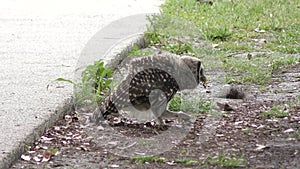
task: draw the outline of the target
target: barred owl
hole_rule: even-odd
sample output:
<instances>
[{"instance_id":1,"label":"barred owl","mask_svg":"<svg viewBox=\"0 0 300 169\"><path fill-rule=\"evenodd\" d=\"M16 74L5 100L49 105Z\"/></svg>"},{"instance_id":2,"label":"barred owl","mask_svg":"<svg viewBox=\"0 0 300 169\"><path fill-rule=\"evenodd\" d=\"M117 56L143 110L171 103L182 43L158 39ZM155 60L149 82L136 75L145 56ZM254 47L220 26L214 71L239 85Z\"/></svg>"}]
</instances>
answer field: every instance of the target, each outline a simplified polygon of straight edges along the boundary
<instances>
[{"instance_id":1,"label":"barred owl","mask_svg":"<svg viewBox=\"0 0 300 169\"><path fill-rule=\"evenodd\" d=\"M177 117L178 118L189 118L190 116L182 112L172 112L167 109L168 102L173 98L177 91L188 89L195 89L201 81L206 88L206 79L201 61L200 59L189 56L182 56L180 57L176 55L163 53L145 57L136 58L130 61L128 69L129 73L125 79L113 90L99 106L98 110L94 114L92 120L98 123L102 118L106 119L109 114L115 114L122 110L126 109L130 107L130 111L134 110L138 112L150 110L161 123L161 118Z\"/></svg>"}]
</instances>

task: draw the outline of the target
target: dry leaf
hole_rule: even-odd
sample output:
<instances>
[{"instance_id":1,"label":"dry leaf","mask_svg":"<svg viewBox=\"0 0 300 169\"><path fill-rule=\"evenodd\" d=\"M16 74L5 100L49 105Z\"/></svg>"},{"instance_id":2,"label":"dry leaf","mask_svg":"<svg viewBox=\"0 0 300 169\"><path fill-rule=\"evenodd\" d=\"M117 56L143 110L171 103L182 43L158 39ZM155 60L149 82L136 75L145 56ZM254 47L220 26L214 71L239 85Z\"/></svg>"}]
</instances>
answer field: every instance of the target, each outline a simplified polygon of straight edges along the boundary
<instances>
[{"instance_id":1,"label":"dry leaf","mask_svg":"<svg viewBox=\"0 0 300 169\"><path fill-rule=\"evenodd\" d=\"M104 127L100 125L97 127L97 130L104 130Z\"/></svg>"},{"instance_id":2,"label":"dry leaf","mask_svg":"<svg viewBox=\"0 0 300 169\"><path fill-rule=\"evenodd\" d=\"M255 27L254 32L263 33L267 32L264 30L262 30L258 29L260 28L256 28Z\"/></svg>"},{"instance_id":3,"label":"dry leaf","mask_svg":"<svg viewBox=\"0 0 300 169\"><path fill-rule=\"evenodd\" d=\"M234 123L234 125L238 125L243 123L245 121L238 121Z\"/></svg>"},{"instance_id":4,"label":"dry leaf","mask_svg":"<svg viewBox=\"0 0 300 169\"><path fill-rule=\"evenodd\" d=\"M268 146L264 145L257 144L256 146L258 147L254 149L256 150L257 151L267 148L267 147Z\"/></svg>"},{"instance_id":5,"label":"dry leaf","mask_svg":"<svg viewBox=\"0 0 300 169\"><path fill-rule=\"evenodd\" d=\"M26 161L30 161L31 157L30 156L22 155L21 154L21 159Z\"/></svg>"},{"instance_id":6,"label":"dry leaf","mask_svg":"<svg viewBox=\"0 0 300 169\"><path fill-rule=\"evenodd\" d=\"M42 162L46 162L50 160L51 156L53 155L51 151L49 150L48 150L43 153L43 157Z\"/></svg>"},{"instance_id":7,"label":"dry leaf","mask_svg":"<svg viewBox=\"0 0 300 169\"><path fill-rule=\"evenodd\" d=\"M40 162L42 160L38 157L36 156L32 158L34 159L33 160L37 162Z\"/></svg>"},{"instance_id":8,"label":"dry leaf","mask_svg":"<svg viewBox=\"0 0 300 169\"><path fill-rule=\"evenodd\" d=\"M212 44L213 49L214 48L218 48L219 46L219 44Z\"/></svg>"},{"instance_id":9,"label":"dry leaf","mask_svg":"<svg viewBox=\"0 0 300 169\"><path fill-rule=\"evenodd\" d=\"M169 165L175 165L174 161L170 161L172 162L165 162Z\"/></svg>"},{"instance_id":10,"label":"dry leaf","mask_svg":"<svg viewBox=\"0 0 300 169\"><path fill-rule=\"evenodd\" d=\"M113 165L110 165L110 167L115 168L119 168L119 165L115 164L111 164Z\"/></svg>"},{"instance_id":11,"label":"dry leaf","mask_svg":"<svg viewBox=\"0 0 300 169\"><path fill-rule=\"evenodd\" d=\"M87 151L89 149L85 146L81 145L80 148L82 150Z\"/></svg>"},{"instance_id":12,"label":"dry leaf","mask_svg":"<svg viewBox=\"0 0 300 169\"><path fill-rule=\"evenodd\" d=\"M43 136L40 138L45 141L50 141L54 139L55 138L50 138Z\"/></svg>"},{"instance_id":13,"label":"dry leaf","mask_svg":"<svg viewBox=\"0 0 300 169\"><path fill-rule=\"evenodd\" d=\"M54 126L54 130L59 131L60 129L60 127L58 126Z\"/></svg>"},{"instance_id":14,"label":"dry leaf","mask_svg":"<svg viewBox=\"0 0 300 169\"><path fill-rule=\"evenodd\" d=\"M45 150L48 150L48 148L49 147L45 146L40 147Z\"/></svg>"},{"instance_id":15,"label":"dry leaf","mask_svg":"<svg viewBox=\"0 0 300 169\"><path fill-rule=\"evenodd\" d=\"M294 132L294 129L290 128L291 129L288 129L282 132L287 133Z\"/></svg>"}]
</instances>

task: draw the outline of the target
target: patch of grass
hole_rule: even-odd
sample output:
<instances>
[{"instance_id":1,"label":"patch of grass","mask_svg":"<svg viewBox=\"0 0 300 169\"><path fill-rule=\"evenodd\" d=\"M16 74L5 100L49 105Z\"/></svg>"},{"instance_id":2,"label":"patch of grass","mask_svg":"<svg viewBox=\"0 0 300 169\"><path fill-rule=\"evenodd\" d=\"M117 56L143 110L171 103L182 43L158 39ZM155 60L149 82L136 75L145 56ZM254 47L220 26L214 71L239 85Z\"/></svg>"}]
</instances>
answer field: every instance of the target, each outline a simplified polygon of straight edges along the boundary
<instances>
[{"instance_id":1,"label":"patch of grass","mask_svg":"<svg viewBox=\"0 0 300 169\"><path fill-rule=\"evenodd\" d=\"M198 112L205 112L209 110L211 110L211 103L208 101L204 99L199 99L185 100L183 96L179 94L178 95L174 95L176 96L170 100L168 109L172 111L176 111L191 112L197 113Z\"/></svg>"},{"instance_id":2,"label":"patch of grass","mask_svg":"<svg viewBox=\"0 0 300 169\"><path fill-rule=\"evenodd\" d=\"M174 111L180 111L181 109L182 101L182 97L179 96L181 95L175 95L170 101L168 107L169 110Z\"/></svg>"},{"instance_id":3,"label":"patch of grass","mask_svg":"<svg viewBox=\"0 0 300 169\"><path fill-rule=\"evenodd\" d=\"M171 39L169 36L160 35L159 33L153 32L146 32L145 35L146 41L148 41L148 46L155 46L162 49L178 55L187 54L193 54L194 52L191 43L182 41L178 39L174 38Z\"/></svg>"},{"instance_id":4,"label":"patch of grass","mask_svg":"<svg viewBox=\"0 0 300 169\"><path fill-rule=\"evenodd\" d=\"M228 28L212 28L212 30L211 31L207 31L206 36L207 39L214 41L226 41L231 38L232 32L229 31Z\"/></svg>"},{"instance_id":5,"label":"patch of grass","mask_svg":"<svg viewBox=\"0 0 300 169\"><path fill-rule=\"evenodd\" d=\"M258 89L261 93L265 93L269 91L271 90L269 89L268 88L264 86L260 86Z\"/></svg>"},{"instance_id":6,"label":"patch of grass","mask_svg":"<svg viewBox=\"0 0 300 169\"><path fill-rule=\"evenodd\" d=\"M187 153L187 150L182 149L177 151L180 153L178 154L182 155Z\"/></svg>"},{"instance_id":7,"label":"patch of grass","mask_svg":"<svg viewBox=\"0 0 300 169\"><path fill-rule=\"evenodd\" d=\"M150 45L159 46L164 49L177 54L190 53L195 56L203 58L204 63L218 60L217 65L213 64L205 64L210 66L219 67L220 62L228 73L224 80L228 83L251 83L264 85L270 82L272 74L277 73L283 67L294 64L300 61L299 56L283 54L300 53L300 47L299 43L300 33L300 16L297 8L298 4L297 0L292 0L288 2L281 0L276 0L272 1L266 0L256 0L250 1L246 0L232 1L218 0L220 1L210 1L210 3L205 3L201 1L173 0L167 0L163 6L160 14L150 17L151 26L148 27L146 35ZM232 53L251 52L261 52L270 53L270 51L281 52L275 54L259 55L251 58L237 56L223 57L228 56L228 52ZM211 55L216 55L214 59L210 59ZM220 58L223 62L218 61Z\"/></svg>"},{"instance_id":8,"label":"patch of grass","mask_svg":"<svg viewBox=\"0 0 300 169\"><path fill-rule=\"evenodd\" d=\"M193 165L198 163L198 161L197 160L185 159L175 159L174 162L177 163L188 165Z\"/></svg>"},{"instance_id":9,"label":"patch of grass","mask_svg":"<svg viewBox=\"0 0 300 169\"><path fill-rule=\"evenodd\" d=\"M270 82L272 74L278 73L278 70L284 67L293 65L299 62L300 57L293 56L291 55L283 56L279 54L262 54L264 55L259 55L252 57L237 56L233 56L223 57L223 61L224 69L228 71L228 73L224 80L228 83L252 83L257 84L264 85Z\"/></svg>"},{"instance_id":10,"label":"patch of grass","mask_svg":"<svg viewBox=\"0 0 300 169\"><path fill-rule=\"evenodd\" d=\"M49 151L54 155L56 155L58 151L58 149L56 148L48 148L48 152Z\"/></svg>"},{"instance_id":11,"label":"patch of grass","mask_svg":"<svg viewBox=\"0 0 300 169\"><path fill-rule=\"evenodd\" d=\"M204 161L201 165L205 166L206 165L213 165L223 167L240 167L245 166L247 165L247 161L245 160L243 156L239 157L235 155L228 156L223 154L219 155L211 154L213 155L209 155L206 161Z\"/></svg>"},{"instance_id":12,"label":"patch of grass","mask_svg":"<svg viewBox=\"0 0 300 169\"><path fill-rule=\"evenodd\" d=\"M66 82L74 85L75 87L75 93L74 91L75 98L75 102L77 105L81 105L89 103L95 104L97 105L104 96L111 91L113 85L112 84L112 80L111 78L114 72L110 69L105 67L103 61L95 61L94 64L88 66L82 71L81 76L81 81L80 81L76 83L71 80L62 78L58 78L52 82ZM48 83L47 88L48 90L50 83L49 85Z\"/></svg>"},{"instance_id":13,"label":"patch of grass","mask_svg":"<svg viewBox=\"0 0 300 169\"><path fill-rule=\"evenodd\" d=\"M139 46L135 44L133 47L133 50L127 54L129 55L127 56L133 56L140 57L152 55L154 53L153 50L149 49L145 48L147 49L141 49L138 47Z\"/></svg>"},{"instance_id":14,"label":"patch of grass","mask_svg":"<svg viewBox=\"0 0 300 169\"><path fill-rule=\"evenodd\" d=\"M261 111L260 114L261 116L270 118L271 117L282 118L287 116L290 114L287 111L286 112L282 106L275 106L273 107L267 111Z\"/></svg>"},{"instance_id":15,"label":"patch of grass","mask_svg":"<svg viewBox=\"0 0 300 169\"><path fill-rule=\"evenodd\" d=\"M221 1L211 1L211 4L200 1L174 0L167 0L161 9L162 13L158 16L159 21L154 19L153 23L157 25L155 31L167 33L169 29L173 34L167 34L173 36L174 33L173 29L176 29L178 33L175 35L180 35L184 34L189 35L184 29L177 29L182 27L185 25L191 24L196 27L198 39L206 39L214 42L221 43L220 48L227 51L239 51L242 49L247 51L260 50L258 51L274 50L286 53L299 53L300 49L298 41L300 34L300 24L298 8L298 0L292 0L288 1L282 0L276 0L272 1L266 0L256 0L250 1L246 0L232 1L219 0ZM173 23L175 19L187 21L188 23L179 25L170 30L170 26L166 26L166 22ZM251 45L255 39L266 39L266 43L262 45L259 50L256 46L258 45ZM238 47L241 43L242 48Z\"/></svg>"},{"instance_id":16,"label":"patch of grass","mask_svg":"<svg viewBox=\"0 0 300 169\"><path fill-rule=\"evenodd\" d=\"M137 156L139 157L135 157L131 158L132 161L141 163L150 162L156 162L161 163L166 162L166 159L162 157L148 156Z\"/></svg>"},{"instance_id":17,"label":"patch of grass","mask_svg":"<svg viewBox=\"0 0 300 169\"><path fill-rule=\"evenodd\" d=\"M233 57L228 57L224 58L223 63L224 61L224 66L225 70L229 71L229 73L226 77L225 79L227 83L247 83L245 82L260 84L266 84L270 79L271 73L268 68L269 67L261 66L268 64L266 59L261 57L256 57L250 60L248 58L239 56L231 56Z\"/></svg>"},{"instance_id":18,"label":"patch of grass","mask_svg":"<svg viewBox=\"0 0 300 169\"><path fill-rule=\"evenodd\" d=\"M288 66L296 64L298 62L300 62L300 57L287 56L283 56L281 57L275 58L272 62L270 67L272 70L272 72L278 71L281 68L285 66L290 65Z\"/></svg>"},{"instance_id":19,"label":"patch of grass","mask_svg":"<svg viewBox=\"0 0 300 169\"><path fill-rule=\"evenodd\" d=\"M95 61L93 65L90 65L85 68L81 75L81 82L75 85L78 90L79 88L79 90L75 92L76 103L83 103L87 100L89 100L95 103L99 103L101 99L103 99L104 96L111 91L112 87L112 80L111 78L114 72L110 69L105 67L103 61Z\"/></svg>"},{"instance_id":20,"label":"patch of grass","mask_svg":"<svg viewBox=\"0 0 300 169\"><path fill-rule=\"evenodd\" d=\"M167 159L163 157L147 156L137 156L139 157L135 157L131 158L132 161L140 163L152 162L157 163L164 163L168 161L172 161L179 164L192 165L194 165L198 163L198 161L196 160L180 158L176 159Z\"/></svg>"},{"instance_id":21,"label":"patch of grass","mask_svg":"<svg viewBox=\"0 0 300 169\"><path fill-rule=\"evenodd\" d=\"M291 26L287 28L279 29L276 31L274 31L274 37L277 37L265 44L266 48L270 48L269 49L278 51L284 53L299 53L300 49L299 40L300 32L299 28L300 26L299 16L298 14L298 19L295 19L295 23L291 25Z\"/></svg>"}]
</instances>

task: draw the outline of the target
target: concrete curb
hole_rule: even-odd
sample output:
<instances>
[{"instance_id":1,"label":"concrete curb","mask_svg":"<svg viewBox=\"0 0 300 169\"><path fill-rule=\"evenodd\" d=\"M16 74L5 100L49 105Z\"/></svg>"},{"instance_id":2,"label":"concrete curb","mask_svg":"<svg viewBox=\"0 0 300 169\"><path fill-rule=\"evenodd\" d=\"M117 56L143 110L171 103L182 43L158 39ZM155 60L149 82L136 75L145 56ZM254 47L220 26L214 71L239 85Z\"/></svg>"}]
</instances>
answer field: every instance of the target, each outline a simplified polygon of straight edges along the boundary
<instances>
[{"instance_id":1,"label":"concrete curb","mask_svg":"<svg viewBox=\"0 0 300 169\"><path fill-rule=\"evenodd\" d=\"M145 27L147 22L145 16L150 14L141 14L137 15L131 16L121 19L121 22L132 22L131 18L138 18L143 22L136 24L136 29L130 30L127 34L123 34L124 27L120 27L113 31L119 31L110 34L114 36L118 33L120 34L119 38L114 38L113 47L107 46L103 48L96 49L106 53L103 56L103 53L97 54L101 57L94 57L90 58L89 62L85 62L82 66L81 64L77 65L83 68L96 60L104 59L107 65L113 69L115 69L122 60L127 57L129 52L133 50L134 43L140 47L144 47L145 43L144 35L140 32L146 30ZM25 150L27 145L30 145L40 138L43 133L54 125L56 121L63 118L67 114L75 110L75 106L73 102L73 98L68 98L61 105L56 108L54 113L47 119L46 119L39 125L23 140L19 142L18 146L8 153L0 162L0 168L3 169L9 168L11 165L17 161ZM113 22L104 28L104 32L108 30L112 27L118 26L120 20ZM111 39L106 37L105 38L101 38L96 40L97 44L106 43L103 41L111 41ZM86 56L89 46L82 51L81 56ZM93 44L92 47L96 47ZM93 50L94 55L95 50Z\"/></svg>"},{"instance_id":2,"label":"concrete curb","mask_svg":"<svg viewBox=\"0 0 300 169\"><path fill-rule=\"evenodd\" d=\"M40 138L43 133L48 129L54 125L56 121L62 118L67 114L71 112L74 108L72 98L69 98L57 108L53 114L41 124L34 129L32 133L31 133L22 141L19 144L12 152L8 153L6 157L1 161L0 162L0 168L3 169L9 168L13 163L19 159L22 154L26 149L26 145L30 145Z\"/></svg>"}]
</instances>

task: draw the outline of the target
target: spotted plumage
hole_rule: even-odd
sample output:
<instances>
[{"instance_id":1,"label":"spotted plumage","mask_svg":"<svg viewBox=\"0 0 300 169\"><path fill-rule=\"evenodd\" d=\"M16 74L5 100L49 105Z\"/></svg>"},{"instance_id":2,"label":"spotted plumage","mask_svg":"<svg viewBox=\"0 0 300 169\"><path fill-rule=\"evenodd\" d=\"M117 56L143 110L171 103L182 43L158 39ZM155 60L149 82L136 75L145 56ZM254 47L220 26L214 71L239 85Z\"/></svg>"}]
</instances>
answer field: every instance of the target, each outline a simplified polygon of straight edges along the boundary
<instances>
[{"instance_id":1,"label":"spotted plumage","mask_svg":"<svg viewBox=\"0 0 300 169\"><path fill-rule=\"evenodd\" d=\"M118 113L119 111L128 107L133 107L138 111L144 111L150 109L157 117L164 116L168 117L171 116L178 116L178 114L166 110L167 104L177 92L186 89L193 89L197 87L200 82L203 82L203 86L205 86L206 78L204 74L202 65L200 60L196 58L188 56L184 56L180 57L172 54L157 54L157 55L133 59L129 64L129 73L127 76L110 94L100 105L98 111L94 113L94 118L97 122L104 117L104 120L110 114Z\"/></svg>"}]
</instances>

